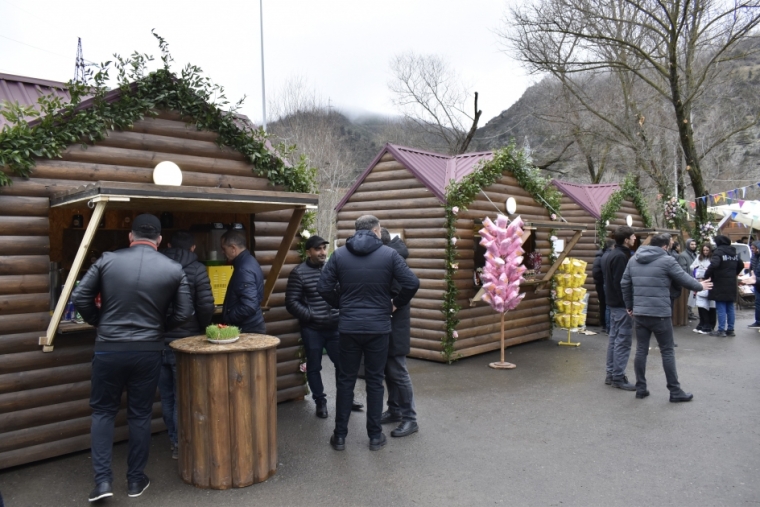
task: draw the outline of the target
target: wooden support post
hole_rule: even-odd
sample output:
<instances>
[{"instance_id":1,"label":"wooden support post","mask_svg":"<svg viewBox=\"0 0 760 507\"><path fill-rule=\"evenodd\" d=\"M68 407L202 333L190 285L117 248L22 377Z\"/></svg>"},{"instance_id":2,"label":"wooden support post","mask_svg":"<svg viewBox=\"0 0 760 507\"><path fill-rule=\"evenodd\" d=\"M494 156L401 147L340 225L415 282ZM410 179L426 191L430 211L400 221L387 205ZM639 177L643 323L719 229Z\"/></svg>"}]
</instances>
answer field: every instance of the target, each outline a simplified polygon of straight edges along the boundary
<instances>
[{"instance_id":1,"label":"wooden support post","mask_svg":"<svg viewBox=\"0 0 760 507\"><path fill-rule=\"evenodd\" d=\"M575 246L580 239L583 232L582 230L576 230L574 235L569 242L565 247L560 255L554 263L550 268L547 273L541 281L541 284L549 283L551 280L554 274L559 267L567 256L572 248Z\"/></svg>"},{"instance_id":2,"label":"wooden support post","mask_svg":"<svg viewBox=\"0 0 760 507\"><path fill-rule=\"evenodd\" d=\"M262 309L267 307L276 282L278 278L291 244L297 233L301 220L305 213L306 207L299 207L294 209L289 223L275 258L272 264L265 283L263 298L261 304Z\"/></svg>"},{"instance_id":3,"label":"wooden support post","mask_svg":"<svg viewBox=\"0 0 760 507\"><path fill-rule=\"evenodd\" d=\"M73 290L78 275L83 263L86 254L90 247L91 243L98 228L108 202L107 200L101 200L96 203L93 214L89 222L71 268L50 322L45 336L40 338L39 344L43 346L43 352L53 352L53 341L64 312Z\"/></svg>"}]
</instances>

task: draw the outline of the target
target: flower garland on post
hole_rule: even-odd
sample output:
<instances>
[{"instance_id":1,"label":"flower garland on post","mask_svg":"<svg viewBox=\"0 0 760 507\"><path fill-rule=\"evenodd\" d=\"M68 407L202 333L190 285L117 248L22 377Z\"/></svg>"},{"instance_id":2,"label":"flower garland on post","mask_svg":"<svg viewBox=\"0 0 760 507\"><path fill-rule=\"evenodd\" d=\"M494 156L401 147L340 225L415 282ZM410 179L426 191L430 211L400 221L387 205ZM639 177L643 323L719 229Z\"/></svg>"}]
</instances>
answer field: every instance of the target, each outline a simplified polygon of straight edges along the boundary
<instances>
[{"instance_id":1,"label":"flower garland on post","mask_svg":"<svg viewBox=\"0 0 760 507\"><path fill-rule=\"evenodd\" d=\"M648 228L652 226L652 219L647 208L646 202L642 193L638 186L634 177L628 175L624 180L617 191L612 194L606 203L602 206L600 219L596 223L597 240L602 247L606 236L606 230L607 224L616 218L616 214L620 208L624 199L628 199L632 201L641 215L644 225Z\"/></svg>"},{"instance_id":2,"label":"flower garland on post","mask_svg":"<svg viewBox=\"0 0 760 507\"><path fill-rule=\"evenodd\" d=\"M446 287L443 298L442 312L444 317L445 327L442 343L442 355L449 364L458 358L454 346L458 335L456 328L460 322L456 315L460 309L458 302L458 291L454 282L454 274L459 267L456 252L456 228L457 214L471 204L482 189L493 184L506 172L515 177L522 188L527 191L552 214L560 208L561 195L549 178L544 177L538 169L531 165L525 154L512 142L505 148L495 151L492 159L481 163L477 169L457 182L453 180L447 185L445 212L446 245L445 250L446 270L445 279Z\"/></svg>"}]
</instances>

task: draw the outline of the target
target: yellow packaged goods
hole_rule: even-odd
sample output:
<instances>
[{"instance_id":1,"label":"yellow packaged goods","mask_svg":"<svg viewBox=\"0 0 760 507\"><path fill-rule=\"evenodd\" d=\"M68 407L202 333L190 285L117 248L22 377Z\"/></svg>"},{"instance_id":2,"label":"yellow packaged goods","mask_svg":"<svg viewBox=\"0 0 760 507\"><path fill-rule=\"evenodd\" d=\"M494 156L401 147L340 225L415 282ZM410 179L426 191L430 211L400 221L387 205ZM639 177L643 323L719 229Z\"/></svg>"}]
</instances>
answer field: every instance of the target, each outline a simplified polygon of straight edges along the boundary
<instances>
[{"instance_id":1,"label":"yellow packaged goods","mask_svg":"<svg viewBox=\"0 0 760 507\"><path fill-rule=\"evenodd\" d=\"M233 266L229 265L222 265L220 266L206 266L211 285L215 305L219 305L223 304L226 293L227 287L233 271Z\"/></svg>"},{"instance_id":2,"label":"yellow packaged goods","mask_svg":"<svg viewBox=\"0 0 760 507\"><path fill-rule=\"evenodd\" d=\"M561 313L570 314L572 309L572 303L568 301L562 301L561 304Z\"/></svg>"},{"instance_id":3,"label":"yellow packaged goods","mask_svg":"<svg viewBox=\"0 0 760 507\"><path fill-rule=\"evenodd\" d=\"M562 299L567 301L571 301L572 300L573 290L572 288L565 288L562 292Z\"/></svg>"},{"instance_id":4,"label":"yellow packaged goods","mask_svg":"<svg viewBox=\"0 0 760 507\"><path fill-rule=\"evenodd\" d=\"M572 315L571 319L572 319L571 327L575 328L579 327L580 323L580 316L578 315Z\"/></svg>"},{"instance_id":5,"label":"yellow packaged goods","mask_svg":"<svg viewBox=\"0 0 760 507\"><path fill-rule=\"evenodd\" d=\"M554 317L554 321L557 326L562 327L562 318L563 314L559 313L555 313Z\"/></svg>"},{"instance_id":6,"label":"yellow packaged goods","mask_svg":"<svg viewBox=\"0 0 760 507\"><path fill-rule=\"evenodd\" d=\"M558 270L562 273L568 273L570 272L571 262L569 258L565 258L561 264Z\"/></svg>"},{"instance_id":7,"label":"yellow packaged goods","mask_svg":"<svg viewBox=\"0 0 760 507\"><path fill-rule=\"evenodd\" d=\"M561 322L560 326L564 328L568 328L570 325L570 315L566 314L561 314L560 317L560 322Z\"/></svg>"},{"instance_id":8,"label":"yellow packaged goods","mask_svg":"<svg viewBox=\"0 0 760 507\"><path fill-rule=\"evenodd\" d=\"M573 302L572 301L571 306L572 309L570 313L574 315L577 315L582 313L584 306L584 304L579 302Z\"/></svg>"},{"instance_id":9,"label":"yellow packaged goods","mask_svg":"<svg viewBox=\"0 0 760 507\"><path fill-rule=\"evenodd\" d=\"M573 259L572 262L572 272L575 274L584 274L586 269L587 264L588 263L584 261L579 259Z\"/></svg>"},{"instance_id":10,"label":"yellow packaged goods","mask_svg":"<svg viewBox=\"0 0 760 507\"><path fill-rule=\"evenodd\" d=\"M574 288L573 291L573 301L582 301L586 295L587 291L586 289L581 287L582 288Z\"/></svg>"},{"instance_id":11,"label":"yellow packaged goods","mask_svg":"<svg viewBox=\"0 0 760 507\"><path fill-rule=\"evenodd\" d=\"M583 274L576 274L572 275L572 279L573 279L571 286L575 288L577 288L582 287L585 282L586 277L585 273Z\"/></svg>"}]
</instances>

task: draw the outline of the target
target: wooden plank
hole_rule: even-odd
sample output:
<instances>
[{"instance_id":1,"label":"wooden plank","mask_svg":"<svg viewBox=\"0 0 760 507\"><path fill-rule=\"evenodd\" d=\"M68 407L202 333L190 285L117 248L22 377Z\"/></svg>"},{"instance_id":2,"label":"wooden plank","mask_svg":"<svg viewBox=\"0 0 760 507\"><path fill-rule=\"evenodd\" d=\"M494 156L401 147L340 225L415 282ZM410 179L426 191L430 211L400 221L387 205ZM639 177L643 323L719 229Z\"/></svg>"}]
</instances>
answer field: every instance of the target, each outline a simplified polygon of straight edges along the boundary
<instances>
[{"instance_id":1,"label":"wooden plank","mask_svg":"<svg viewBox=\"0 0 760 507\"><path fill-rule=\"evenodd\" d=\"M48 293L40 293L38 294L28 294L6 295L0 296L0 315L10 315L30 313L49 311L50 301L50 297Z\"/></svg>"},{"instance_id":2,"label":"wooden plank","mask_svg":"<svg viewBox=\"0 0 760 507\"><path fill-rule=\"evenodd\" d=\"M43 217L47 218L49 211L49 199L39 197L17 196L2 195L0 198L0 216L39 217Z\"/></svg>"},{"instance_id":3,"label":"wooden plank","mask_svg":"<svg viewBox=\"0 0 760 507\"><path fill-rule=\"evenodd\" d=\"M49 274L49 257L46 255L21 255L17 256L4 256L0 257L0 276L22 275Z\"/></svg>"},{"instance_id":4,"label":"wooden plank","mask_svg":"<svg viewBox=\"0 0 760 507\"><path fill-rule=\"evenodd\" d=\"M14 294L40 293L49 291L49 274L36 274L32 275L16 275L0 276L0 295Z\"/></svg>"},{"instance_id":5,"label":"wooden plank","mask_svg":"<svg viewBox=\"0 0 760 507\"><path fill-rule=\"evenodd\" d=\"M557 259L550 268L543 278L542 282L546 283L550 282L553 275L576 244L580 238L583 232L582 230L577 230L570 241L565 247L562 252Z\"/></svg>"},{"instance_id":6,"label":"wooden plank","mask_svg":"<svg viewBox=\"0 0 760 507\"><path fill-rule=\"evenodd\" d=\"M121 131L108 131L106 138L96 143L101 146L109 146L134 150L176 154L200 156L212 158L219 158L247 162L246 158L238 151L225 146L221 146L214 142L206 140L186 139L152 133Z\"/></svg>"},{"instance_id":7,"label":"wooden plank","mask_svg":"<svg viewBox=\"0 0 760 507\"><path fill-rule=\"evenodd\" d=\"M50 239L48 235L40 236L0 235L0 256L35 255L48 255L50 250Z\"/></svg>"},{"instance_id":8,"label":"wooden plank","mask_svg":"<svg viewBox=\"0 0 760 507\"><path fill-rule=\"evenodd\" d=\"M209 482L212 489L227 489L232 486L231 461L230 451L231 447L231 438L238 438L230 435L228 369L228 354L209 354L206 386L208 390L209 446Z\"/></svg>"},{"instance_id":9,"label":"wooden plank","mask_svg":"<svg viewBox=\"0 0 760 507\"><path fill-rule=\"evenodd\" d=\"M196 125L185 123L187 122L160 118L144 118L133 123L131 130L134 132L138 132L185 139L193 139L203 141L215 142L219 137L217 133L209 131L199 130Z\"/></svg>"},{"instance_id":10,"label":"wooden plank","mask_svg":"<svg viewBox=\"0 0 760 507\"><path fill-rule=\"evenodd\" d=\"M198 354L186 354L190 359L192 380L190 384L191 392L191 435L192 443L186 450L192 453L192 484L198 487L205 488L210 487L210 445L209 420L213 415L209 413L209 393L207 385L207 362L210 355Z\"/></svg>"},{"instance_id":11,"label":"wooden plank","mask_svg":"<svg viewBox=\"0 0 760 507\"><path fill-rule=\"evenodd\" d=\"M82 363L63 366L52 366L42 369L28 371L24 370L0 375L0 394L11 393L42 388L64 384L69 384L91 379L91 362ZM38 333L34 333L34 346L37 347ZM41 355L40 351L35 352Z\"/></svg>"},{"instance_id":12,"label":"wooden plank","mask_svg":"<svg viewBox=\"0 0 760 507\"><path fill-rule=\"evenodd\" d=\"M31 314L10 315L0 316L0 335L23 333L37 330L37 331L45 329L50 319L49 311ZM0 355L0 364L3 364L3 357ZM2 374L2 368L0 368L0 374Z\"/></svg>"},{"instance_id":13,"label":"wooden plank","mask_svg":"<svg viewBox=\"0 0 760 507\"><path fill-rule=\"evenodd\" d=\"M268 303L281 269L290 250L290 247L300 226L301 220L305 213L305 207L299 207L294 209L286 231L281 244L273 261L271 269L267 277L264 289L263 300L261 306L266 307Z\"/></svg>"},{"instance_id":14,"label":"wooden plank","mask_svg":"<svg viewBox=\"0 0 760 507\"><path fill-rule=\"evenodd\" d=\"M7 393L0 395L0 413L4 413L22 410L65 402L83 399L89 399L90 391L90 380L84 380L79 382L39 388L18 392Z\"/></svg>"},{"instance_id":15,"label":"wooden plank","mask_svg":"<svg viewBox=\"0 0 760 507\"><path fill-rule=\"evenodd\" d=\"M246 352L230 354L228 362L229 374L230 431L233 436L231 450L231 474L233 483L240 488L254 483L253 453L253 424L251 410L246 409L250 404L252 397L252 379L249 373L251 369L250 362L250 354Z\"/></svg>"}]
</instances>

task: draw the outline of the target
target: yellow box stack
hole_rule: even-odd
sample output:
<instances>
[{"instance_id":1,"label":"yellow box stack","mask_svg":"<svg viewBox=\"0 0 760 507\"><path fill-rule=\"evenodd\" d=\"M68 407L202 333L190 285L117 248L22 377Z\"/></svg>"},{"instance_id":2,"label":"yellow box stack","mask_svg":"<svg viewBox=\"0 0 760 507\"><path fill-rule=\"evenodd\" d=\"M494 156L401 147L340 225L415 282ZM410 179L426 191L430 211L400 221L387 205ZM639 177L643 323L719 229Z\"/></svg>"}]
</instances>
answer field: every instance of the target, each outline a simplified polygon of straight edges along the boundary
<instances>
[{"instance_id":1,"label":"yellow box stack","mask_svg":"<svg viewBox=\"0 0 760 507\"><path fill-rule=\"evenodd\" d=\"M586 262L579 259L565 258L554 276L556 288L555 310L554 319L556 325L561 328L568 329L580 328L585 326L586 315L584 311L586 304L584 300L587 292L584 286L586 278Z\"/></svg>"},{"instance_id":2,"label":"yellow box stack","mask_svg":"<svg viewBox=\"0 0 760 507\"><path fill-rule=\"evenodd\" d=\"M215 305L219 305L223 304L226 293L227 287L233 271L233 267L229 265L219 265L217 266L206 266L211 285Z\"/></svg>"}]
</instances>

